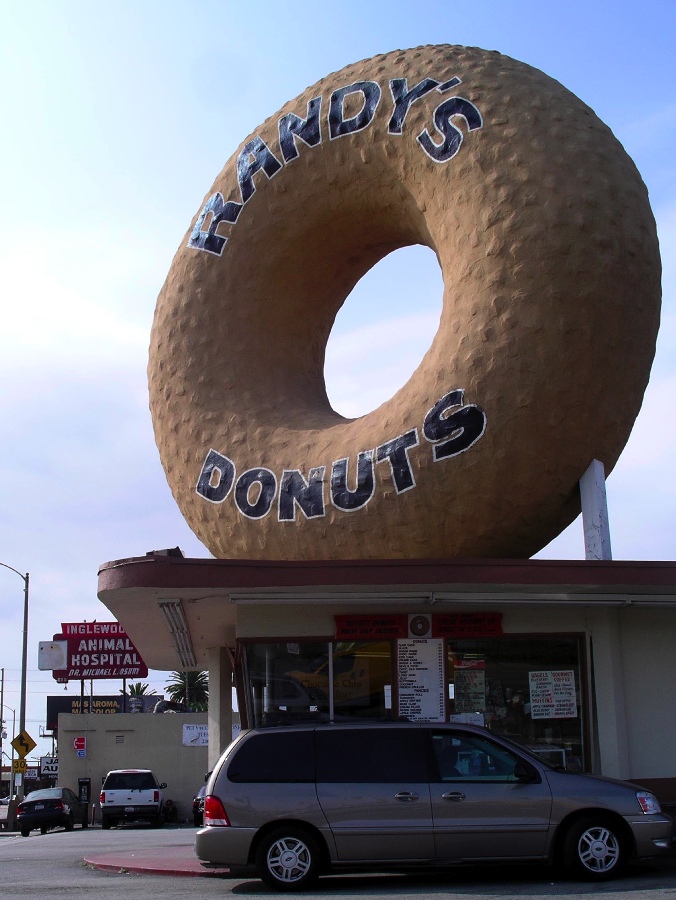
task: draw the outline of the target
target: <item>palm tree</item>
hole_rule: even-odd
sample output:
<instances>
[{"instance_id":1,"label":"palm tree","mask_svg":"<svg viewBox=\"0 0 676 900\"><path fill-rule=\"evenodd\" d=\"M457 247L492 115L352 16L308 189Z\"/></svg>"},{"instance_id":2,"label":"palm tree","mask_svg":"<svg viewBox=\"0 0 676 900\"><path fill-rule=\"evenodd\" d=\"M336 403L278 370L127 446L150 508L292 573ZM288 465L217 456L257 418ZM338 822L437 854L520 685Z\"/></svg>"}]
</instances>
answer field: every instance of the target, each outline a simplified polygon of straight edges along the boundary
<instances>
[{"instance_id":1,"label":"palm tree","mask_svg":"<svg viewBox=\"0 0 676 900\"><path fill-rule=\"evenodd\" d=\"M127 713L127 698L131 699L135 697L147 696L154 693L154 691L150 691L148 683L137 682L126 685L126 692L124 686L119 692L124 695L123 704L123 711ZM143 701L136 701L136 704L129 704L134 708L143 708Z\"/></svg>"},{"instance_id":2,"label":"palm tree","mask_svg":"<svg viewBox=\"0 0 676 900\"><path fill-rule=\"evenodd\" d=\"M144 684L140 682L128 684L127 695L130 696L137 696L146 695L150 693L148 684ZM120 689L120 693L125 693L124 689Z\"/></svg>"},{"instance_id":3,"label":"palm tree","mask_svg":"<svg viewBox=\"0 0 676 900\"><path fill-rule=\"evenodd\" d=\"M172 701L185 704L192 711L206 711L208 707L209 688L207 671L197 672L193 671L181 672L176 671L171 673L171 678L166 684L166 692Z\"/></svg>"}]
</instances>

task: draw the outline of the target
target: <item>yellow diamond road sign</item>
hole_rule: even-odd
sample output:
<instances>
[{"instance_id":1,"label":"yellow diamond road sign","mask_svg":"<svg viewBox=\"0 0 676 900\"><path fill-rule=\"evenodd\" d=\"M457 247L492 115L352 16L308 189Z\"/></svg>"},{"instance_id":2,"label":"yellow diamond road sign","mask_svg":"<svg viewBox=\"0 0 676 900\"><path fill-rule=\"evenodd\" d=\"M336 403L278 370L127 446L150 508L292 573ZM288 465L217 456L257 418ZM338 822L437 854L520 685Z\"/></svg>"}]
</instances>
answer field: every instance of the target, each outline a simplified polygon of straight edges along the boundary
<instances>
[{"instance_id":1,"label":"yellow diamond road sign","mask_svg":"<svg viewBox=\"0 0 676 900\"><path fill-rule=\"evenodd\" d=\"M36 743L30 735L25 730L15 737L11 743L21 759L24 759L29 752L36 747Z\"/></svg>"}]
</instances>

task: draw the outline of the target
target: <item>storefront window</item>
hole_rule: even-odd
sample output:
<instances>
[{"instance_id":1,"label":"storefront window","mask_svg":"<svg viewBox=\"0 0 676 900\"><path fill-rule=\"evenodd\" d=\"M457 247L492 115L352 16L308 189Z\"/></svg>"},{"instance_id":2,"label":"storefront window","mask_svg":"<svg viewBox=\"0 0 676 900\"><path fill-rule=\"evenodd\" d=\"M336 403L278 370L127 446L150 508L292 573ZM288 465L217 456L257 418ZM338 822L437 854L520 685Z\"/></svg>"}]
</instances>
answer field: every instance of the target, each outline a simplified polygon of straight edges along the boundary
<instances>
[{"instance_id":1,"label":"storefront window","mask_svg":"<svg viewBox=\"0 0 676 900\"><path fill-rule=\"evenodd\" d=\"M499 639L449 640L447 644L447 665L450 720L479 724L535 751L549 762L564 765L571 771L585 770L579 644L577 637L511 636Z\"/></svg>"},{"instance_id":2,"label":"storefront window","mask_svg":"<svg viewBox=\"0 0 676 900\"><path fill-rule=\"evenodd\" d=\"M247 646L246 658L247 680L249 687L249 719L255 727L298 721L324 721L349 718L383 719L391 717L391 645L389 641L377 642L290 642L251 644Z\"/></svg>"},{"instance_id":3,"label":"storefront window","mask_svg":"<svg viewBox=\"0 0 676 900\"><path fill-rule=\"evenodd\" d=\"M292 641L246 644L244 683L247 687L247 723L256 727L303 721L388 720L399 713L423 721L453 721L477 724L529 748L553 764L565 765L571 771L586 771L579 637L571 636L506 635L498 638L446 639L415 639L416 653L411 656L410 640L358 641ZM438 660L432 665L417 644L438 644ZM419 697L434 694L436 706L430 711ZM408 656L402 657L402 644L406 645Z\"/></svg>"}]
</instances>

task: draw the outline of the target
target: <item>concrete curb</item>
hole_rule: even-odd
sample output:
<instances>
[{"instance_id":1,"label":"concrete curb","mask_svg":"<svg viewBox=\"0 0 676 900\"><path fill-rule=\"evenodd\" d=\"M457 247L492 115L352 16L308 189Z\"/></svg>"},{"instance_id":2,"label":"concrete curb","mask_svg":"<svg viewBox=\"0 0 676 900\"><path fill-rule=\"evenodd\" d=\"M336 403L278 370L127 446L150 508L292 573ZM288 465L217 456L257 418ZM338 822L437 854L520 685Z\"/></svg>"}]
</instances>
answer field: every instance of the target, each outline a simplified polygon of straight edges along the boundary
<instances>
[{"instance_id":1,"label":"concrete curb","mask_svg":"<svg viewBox=\"0 0 676 900\"><path fill-rule=\"evenodd\" d=\"M165 848L154 848L143 851L135 851L95 854L85 857L85 864L101 871L108 871L120 873L167 875L194 877L229 877L229 869L206 869L201 865L192 848L178 847L169 847Z\"/></svg>"}]
</instances>

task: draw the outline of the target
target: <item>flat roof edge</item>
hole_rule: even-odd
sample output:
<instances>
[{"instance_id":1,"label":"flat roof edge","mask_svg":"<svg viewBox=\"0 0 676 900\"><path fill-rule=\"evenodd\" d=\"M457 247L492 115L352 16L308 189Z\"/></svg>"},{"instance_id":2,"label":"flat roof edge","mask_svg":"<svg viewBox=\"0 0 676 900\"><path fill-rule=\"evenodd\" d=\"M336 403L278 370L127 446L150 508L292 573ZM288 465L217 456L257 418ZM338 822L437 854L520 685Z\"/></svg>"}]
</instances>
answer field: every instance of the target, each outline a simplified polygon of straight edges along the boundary
<instances>
[{"instance_id":1,"label":"flat roof edge","mask_svg":"<svg viewBox=\"0 0 676 900\"><path fill-rule=\"evenodd\" d=\"M230 590L322 586L340 587L450 584L461 585L587 585L591 587L655 587L676 589L676 561L493 559L331 560L312 561L246 560L188 558L159 552L102 563L98 575L98 594L113 590L148 588L217 588Z\"/></svg>"}]
</instances>

